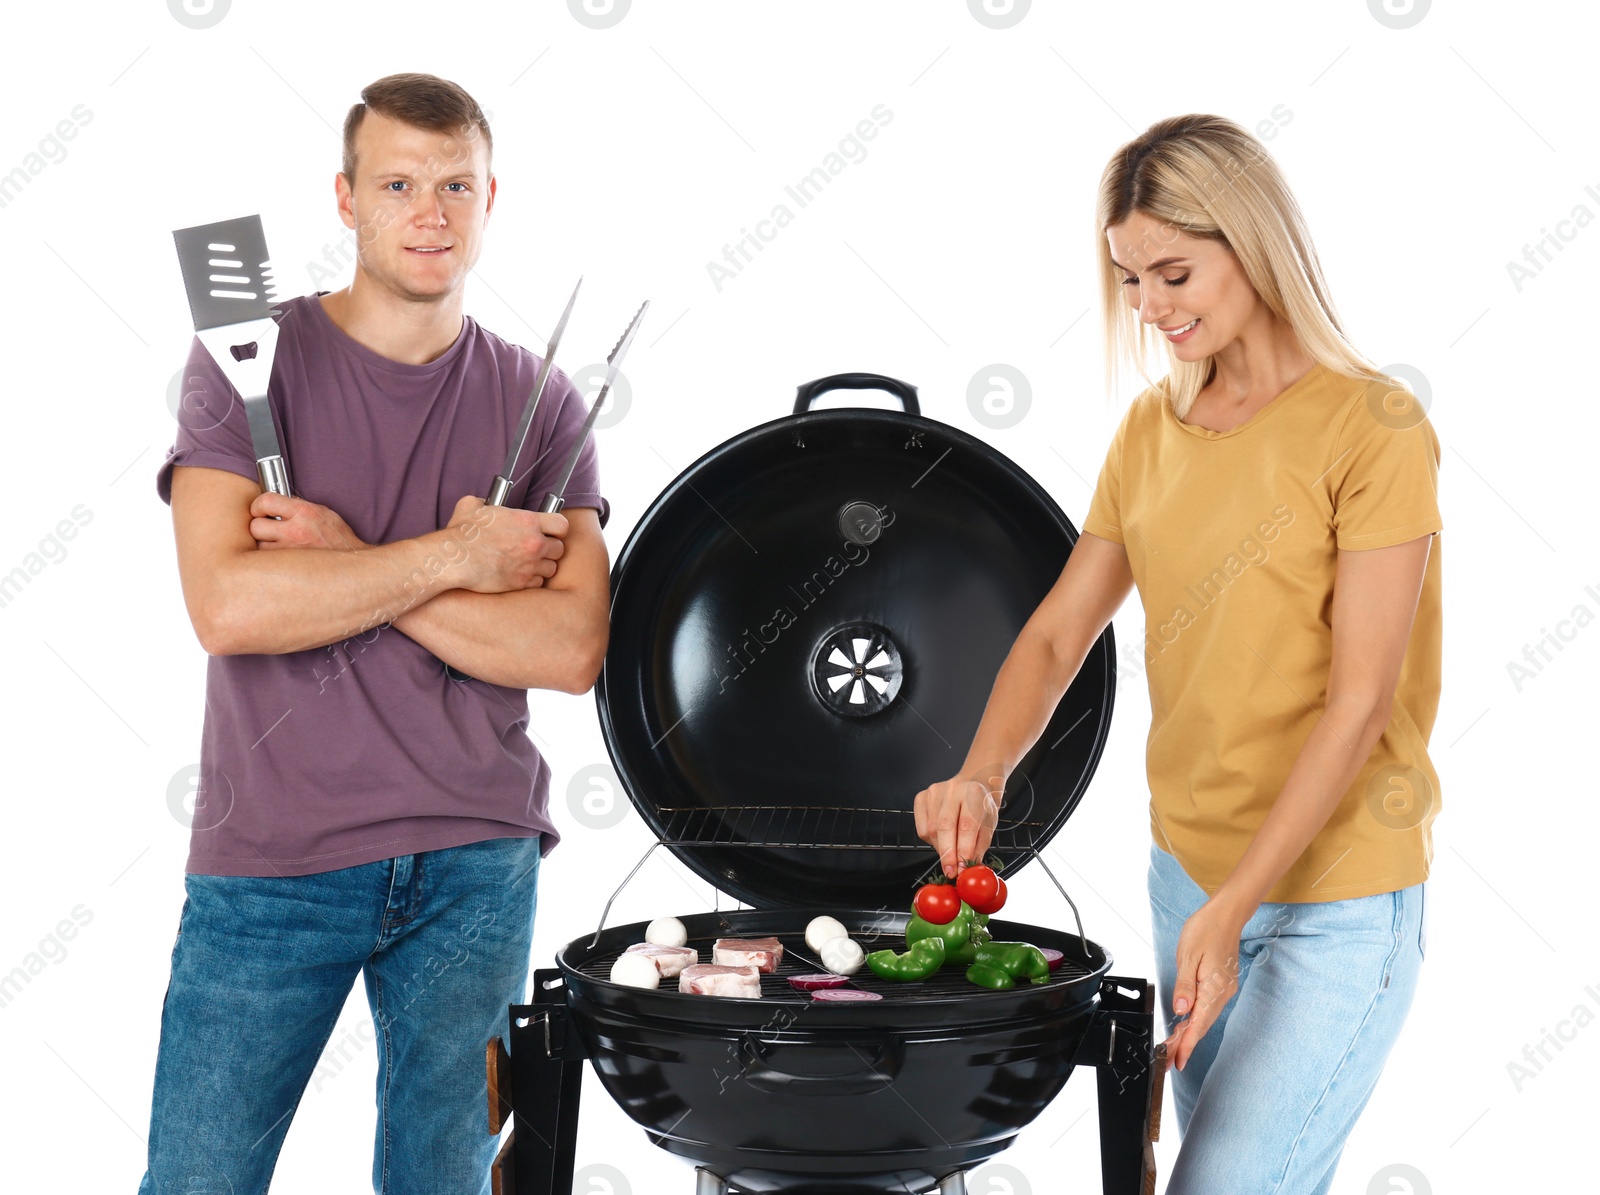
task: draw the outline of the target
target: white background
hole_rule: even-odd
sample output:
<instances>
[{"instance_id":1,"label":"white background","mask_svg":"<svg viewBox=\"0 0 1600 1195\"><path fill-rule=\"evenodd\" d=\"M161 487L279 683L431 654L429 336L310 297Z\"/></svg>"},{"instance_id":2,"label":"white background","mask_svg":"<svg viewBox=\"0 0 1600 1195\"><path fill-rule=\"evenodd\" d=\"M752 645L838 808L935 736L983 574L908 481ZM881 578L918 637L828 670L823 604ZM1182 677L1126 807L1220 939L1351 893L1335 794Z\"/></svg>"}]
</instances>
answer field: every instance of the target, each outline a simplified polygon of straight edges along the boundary
<instances>
[{"instance_id":1,"label":"white background","mask_svg":"<svg viewBox=\"0 0 1600 1195\"><path fill-rule=\"evenodd\" d=\"M1111 152L1159 118L1216 112L1262 132L1302 204L1349 336L1373 360L1421 372L1440 439L1447 658L1433 749L1444 791L1430 891L1431 948L1411 1021L1345 1154L1335 1192L1547 1190L1593 1176L1587 1161L1600 991L1591 906L1593 689L1600 587L1590 491L1596 424L1592 360L1600 178L1593 124L1594 18L1573 6L1437 5L1409 29L1390 28L1363 3L1071 5L1039 1L1008 29L986 27L962 0L903 3L679 3L639 0L609 29L579 21L564 2L347 5L235 2L218 24L195 30L157 4L30 5L10 13L0 170L30 175L0 210L6 252L5 357L10 364L0 573L20 565L80 503L93 518L0 613L7 670L7 801L0 974L44 950L53 958L0 1012L5 1189L133 1191L142 1168L158 1019L181 896L187 830L168 805L197 758L205 666L180 600L169 519L152 477L174 434L168 387L191 339L170 229L261 211L284 295L342 286L309 268L344 237L332 199L342 116L366 82L398 70L427 70L462 83L492 115L500 195L466 307L482 324L535 350L579 273L588 280L561 354L570 367L600 358L641 297L654 304L627 366L633 405L599 440L613 559L648 502L705 449L787 411L797 382L845 369L887 372L920 385L926 414L979 435L1039 479L1077 523L1129 390L1107 394L1095 300L1093 190ZM1082 808L1056 842L1053 860L1122 973L1155 975L1145 898L1144 677L1125 667L1110 743ZM540 962L593 925L614 882L651 839L630 807L607 829L584 828L585 768L606 760L591 698L533 694L533 728L556 773L551 805L568 838L545 867L535 953ZM368 1181L374 1059L359 995L334 1034L344 1053L309 1090L283 1151L275 1191L361 1191ZM975 1192L1098 1190L1092 1081L1079 1075L1010 1152L973 1178ZM588 1075L578 1190L689 1191L689 1170L649 1145ZM880 104L893 116L856 160L738 276L717 288L706 268ZM707 887L661 851L613 912L617 922L712 907ZM968 403L969 383L996 362L1022 371L1032 404L1011 428L986 426ZM1040 875L1022 874L1008 909L1018 920L1056 924L1065 914ZM1560 252L1519 287L1506 266L1562 222ZM1528 645L1559 631L1562 650L1520 686L1507 671ZM1571 1039L1517 1089L1507 1065L1558 1030ZM80 104L93 116L48 162L27 157ZM1142 641L1142 612L1132 600L1115 619L1120 643ZM1169 1101L1162 1174L1178 1148ZM75 908L86 925L47 944Z\"/></svg>"}]
</instances>

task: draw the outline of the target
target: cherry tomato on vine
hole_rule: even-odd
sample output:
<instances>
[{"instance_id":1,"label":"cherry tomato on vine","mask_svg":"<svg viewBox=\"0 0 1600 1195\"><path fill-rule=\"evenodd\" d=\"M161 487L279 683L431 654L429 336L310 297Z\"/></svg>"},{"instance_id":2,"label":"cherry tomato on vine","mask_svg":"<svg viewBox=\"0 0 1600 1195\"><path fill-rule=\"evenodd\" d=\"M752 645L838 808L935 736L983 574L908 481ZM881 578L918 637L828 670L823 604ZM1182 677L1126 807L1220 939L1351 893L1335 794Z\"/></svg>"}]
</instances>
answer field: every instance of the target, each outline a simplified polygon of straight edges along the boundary
<instances>
[{"instance_id":1,"label":"cherry tomato on vine","mask_svg":"<svg viewBox=\"0 0 1600 1195\"><path fill-rule=\"evenodd\" d=\"M931 883L923 886L916 894L914 905L917 914L930 924L945 925L953 921L960 912L961 899L957 894L956 885L945 883Z\"/></svg>"},{"instance_id":2,"label":"cherry tomato on vine","mask_svg":"<svg viewBox=\"0 0 1600 1195\"><path fill-rule=\"evenodd\" d=\"M991 868L981 865L966 867L960 874L955 885L958 895L977 912L990 915L1003 907L1005 900L1005 890L1004 883Z\"/></svg>"}]
</instances>

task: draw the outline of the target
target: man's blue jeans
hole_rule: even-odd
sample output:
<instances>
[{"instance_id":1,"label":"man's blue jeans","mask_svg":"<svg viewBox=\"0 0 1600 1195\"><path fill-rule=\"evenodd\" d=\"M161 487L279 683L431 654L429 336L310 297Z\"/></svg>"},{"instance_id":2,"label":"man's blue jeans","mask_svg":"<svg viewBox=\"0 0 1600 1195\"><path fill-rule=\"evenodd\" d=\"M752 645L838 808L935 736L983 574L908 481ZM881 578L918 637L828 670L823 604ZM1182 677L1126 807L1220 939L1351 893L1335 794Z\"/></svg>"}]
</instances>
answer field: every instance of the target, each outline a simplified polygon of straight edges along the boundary
<instances>
[{"instance_id":1,"label":"man's blue jeans","mask_svg":"<svg viewBox=\"0 0 1600 1195\"><path fill-rule=\"evenodd\" d=\"M1169 1195L1327 1195L1345 1141L1365 1106L1411 1006L1425 950L1424 883L1391 892L1330 902L1263 903L1245 926L1240 945L1238 989L1182 1070L1169 1069L1182 1145L1166 1189ZM1172 1030L1177 941L1184 923L1208 898L1171 855L1153 844L1148 880L1154 927L1159 987L1168 1033Z\"/></svg>"},{"instance_id":2,"label":"man's blue jeans","mask_svg":"<svg viewBox=\"0 0 1600 1195\"><path fill-rule=\"evenodd\" d=\"M383 1195L485 1192L496 1141L488 1133L484 1053L487 1040L503 1031L508 1004L523 1001L528 973L540 845L536 837L495 839L306 876L262 878L189 875L162 1018L143 1195L259 1195L266 1191L290 1121L358 974L363 975L373 1016L379 1065L373 1185Z\"/></svg>"}]
</instances>

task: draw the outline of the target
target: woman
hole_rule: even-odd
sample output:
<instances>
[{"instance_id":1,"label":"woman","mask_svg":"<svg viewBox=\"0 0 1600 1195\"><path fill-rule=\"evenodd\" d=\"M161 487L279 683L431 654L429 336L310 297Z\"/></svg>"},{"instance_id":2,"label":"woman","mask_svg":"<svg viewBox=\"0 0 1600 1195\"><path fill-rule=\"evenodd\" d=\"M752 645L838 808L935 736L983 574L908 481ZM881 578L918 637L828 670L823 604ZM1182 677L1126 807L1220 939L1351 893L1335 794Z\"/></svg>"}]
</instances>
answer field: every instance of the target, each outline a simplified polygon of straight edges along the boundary
<instances>
[{"instance_id":1,"label":"woman","mask_svg":"<svg viewBox=\"0 0 1600 1195\"><path fill-rule=\"evenodd\" d=\"M1111 376L1130 350L1164 338L1171 371L1134 400L1114 436L1078 539L1059 579L1020 633L998 675L962 770L916 796L917 832L938 849L947 876L985 851L999 816L1006 776L1036 740L1091 647L1135 583L1146 612L1144 652L1153 715L1147 746L1152 844L1148 879L1168 1052L1182 1142L1167 1193L1326 1193L1342 1149L1408 1012L1424 949L1423 907L1439 788L1426 748L1439 700L1441 631L1437 437L1415 397L1361 356L1345 339L1302 216L1277 166L1250 133L1218 116L1165 119L1116 152L1102 177L1096 210Z\"/></svg>"}]
</instances>

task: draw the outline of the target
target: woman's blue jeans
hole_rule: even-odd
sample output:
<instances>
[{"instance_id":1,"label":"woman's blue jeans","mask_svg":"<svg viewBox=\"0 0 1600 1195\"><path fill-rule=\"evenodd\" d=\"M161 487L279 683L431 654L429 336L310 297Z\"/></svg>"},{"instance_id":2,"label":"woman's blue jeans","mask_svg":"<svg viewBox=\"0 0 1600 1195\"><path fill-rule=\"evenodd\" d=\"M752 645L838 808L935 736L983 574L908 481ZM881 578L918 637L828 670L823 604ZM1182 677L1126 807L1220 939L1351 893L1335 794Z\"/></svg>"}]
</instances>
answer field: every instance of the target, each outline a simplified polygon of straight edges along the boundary
<instances>
[{"instance_id":1,"label":"woman's blue jeans","mask_svg":"<svg viewBox=\"0 0 1600 1195\"><path fill-rule=\"evenodd\" d=\"M143 1195L259 1195L266 1191L286 1132L358 974L365 978L378 1056L373 1186L382 1195L486 1192L496 1140L488 1134L485 1045L504 1031L508 1005L523 1001L528 972L540 847L536 837L494 839L306 876L261 878L189 875L161 1024Z\"/></svg>"},{"instance_id":2,"label":"woman's blue jeans","mask_svg":"<svg viewBox=\"0 0 1600 1195\"><path fill-rule=\"evenodd\" d=\"M1176 1195L1326 1195L1348 1134L1365 1106L1410 1008L1425 950L1424 884L1366 897L1312 903L1263 903L1244 928L1240 943L1238 989L1183 1068L1168 1070L1182 1142L1165 1192ZM1160 993L1168 1034L1173 1030L1172 998L1179 933L1208 897L1168 852L1152 844L1149 883Z\"/></svg>"}]
</instances>

